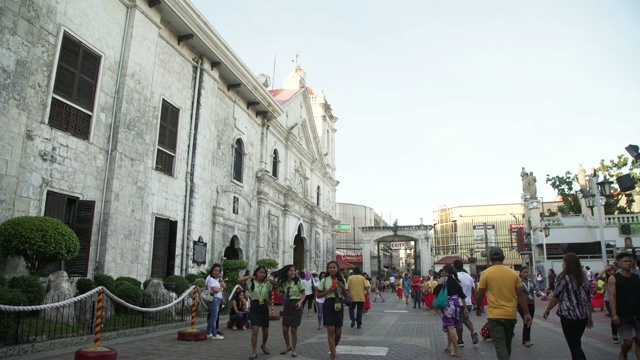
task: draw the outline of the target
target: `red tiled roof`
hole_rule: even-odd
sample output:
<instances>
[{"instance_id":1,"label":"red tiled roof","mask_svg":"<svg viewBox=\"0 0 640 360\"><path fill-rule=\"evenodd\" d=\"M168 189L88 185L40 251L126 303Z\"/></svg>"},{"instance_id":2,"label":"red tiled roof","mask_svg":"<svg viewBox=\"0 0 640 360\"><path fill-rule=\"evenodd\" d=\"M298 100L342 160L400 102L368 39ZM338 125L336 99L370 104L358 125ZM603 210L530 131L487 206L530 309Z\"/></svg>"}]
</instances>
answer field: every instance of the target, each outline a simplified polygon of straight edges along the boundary
<instances>
[{"instance_id":1,"label":"red tiled roof","mask_svg":"<svg viewBox=\"0 0 640 360\"><path fill-rule=\"evenodd\" d=\"M285 103L293 97L299 92L306 88L301 88L299 89L277 89L269 90L269 92L280 105L281 103L281 105Z\"/></svg>"},{"instance_id":2,"label":"red tiled roof","mask_svg":"<svg viewBox=\"0 0 640 360\"><path fill-rule=\"evenodd\" d=\"M445 256L443 257L434 263L443 265L448 264L454 264L452 263L456 260L460 260L464 263L462 264L469 264L469 262L459 256Z\"/></svg>"}]
</instances>

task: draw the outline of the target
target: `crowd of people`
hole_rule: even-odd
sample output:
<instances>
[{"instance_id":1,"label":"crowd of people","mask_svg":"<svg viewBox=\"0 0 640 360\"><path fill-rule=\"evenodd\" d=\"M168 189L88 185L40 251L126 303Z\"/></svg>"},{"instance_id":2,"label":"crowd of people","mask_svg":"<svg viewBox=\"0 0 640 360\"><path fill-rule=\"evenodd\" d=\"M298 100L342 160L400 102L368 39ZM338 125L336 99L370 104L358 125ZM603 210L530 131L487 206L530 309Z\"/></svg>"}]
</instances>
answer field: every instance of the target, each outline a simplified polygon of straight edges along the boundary
<instances>
[{"instance_id":1,"label":"crowd of people","mask_svg":"<svg viewBox=\"0 0 640 360\"><path fill-rule=\"evenodd\" d=\"M518 315L524 323L521 341L525 347L532 347L531 330L537 297L548 302L542 316L546 320L555 307L572 359L587 359L580 342L585 329L593 327L593 304L600 296L611 320L612 342L621 344L619 359L626 359L634 344L636 357L640 359L640 275L635 254L621 253L617 255L616 262L605 268L601 274L594 274L588 267L582 267L577 255L569 253L564 256L562 273L557 274L550 268L545 278L539 270L533 277L529 268L521 267L517 272L503 264L504 254L500 248L490 248L488 254L491 265L479 275L479 282L466 272L460 259L436 272L431 269L427 275L391 274L386 280L379 277L374 280L356 266L349 275L339 269L337 261L328 262L325 270L319 273L299 271L291 264L269 274L266 268L259 266L252 272L238 279L239 287L234 291L230 303L229 320L233 330L251 330L251 359L257 358L258 336L262 331L260 350L265 354L271 354L268 347L270 303L273 290L282 298L283 315L281 324L285 347L279 354L298 357L298 329L306 309L307 316L312 318L312 308L317 317L317 330L326 329L330 358L337 359L336 348L341 341L346 306L350 322L350 327L360 329L373 301L385 301L384 293L388 290L413 308L431 311L440 316L446 344L443 351L454 357L461 357L460 347L464 347L463 330L467 327L472 344L479 343L478 334L469 316L474 308L477 316L483 316L487 305L486 323L481 332L483 338L491 338L498 360L509 359ZM223 339L219 327L219 316L222 305L222 294L226 288L220 264L213 264L205 285L214 296L209 305L209 314L206 331L210 339Z\"/></svg>"}]
</instances>

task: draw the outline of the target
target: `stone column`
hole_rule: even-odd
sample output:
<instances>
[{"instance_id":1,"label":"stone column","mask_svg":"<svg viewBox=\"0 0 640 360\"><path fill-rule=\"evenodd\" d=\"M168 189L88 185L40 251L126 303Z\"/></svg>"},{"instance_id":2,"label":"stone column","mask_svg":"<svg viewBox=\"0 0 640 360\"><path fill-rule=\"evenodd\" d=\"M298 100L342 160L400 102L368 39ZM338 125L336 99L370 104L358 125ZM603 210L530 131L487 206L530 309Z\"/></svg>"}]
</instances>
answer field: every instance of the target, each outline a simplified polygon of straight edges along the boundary
<instances>
[{"instance_id":1,"label":"stone column","mask_svg":"<svg viewBox=\"0 0 640 360\"><path fill-rule=\"evenodd\" d=\"M421 275L426 275L431 268L432 264L431 264L430 241L429 234L428 232L424 235L424 239L421 234L417 241L416 248L420 250L420 265L416 264L416 268L420 269Z\"/></svg>"},{"instance_id":2,"label":"stone column","mask_svg":"<svg viewBox=\"0 0 640 360\"><path fill-rule=\"evenodd\" d=\"M363 264L362 262L363 267L362 271L370 275L372 274L371 270L371 254L373 250L373 243L371 237L365 232L363 232L363 247L362 254Z\"/></svg>"}]
</instances>

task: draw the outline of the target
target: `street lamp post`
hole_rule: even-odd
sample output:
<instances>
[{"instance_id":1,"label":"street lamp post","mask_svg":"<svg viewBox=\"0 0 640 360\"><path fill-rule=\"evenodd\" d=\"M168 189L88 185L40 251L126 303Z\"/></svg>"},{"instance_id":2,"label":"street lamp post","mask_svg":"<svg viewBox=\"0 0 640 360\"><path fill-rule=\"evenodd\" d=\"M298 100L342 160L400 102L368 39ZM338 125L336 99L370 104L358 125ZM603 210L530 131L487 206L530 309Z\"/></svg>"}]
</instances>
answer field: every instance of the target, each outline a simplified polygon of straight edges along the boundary
<instances>
[{"instance_id":1,"label":"street lamp post","mask_svg":"<svg viewBox=\"0 0 640 360\"><path fill-rule=\"evenodd\" d=\"M607 265L606 249L606 245L604 233L604 210L601 196L605 198L611 196L611 186L613 182L609 180L605 177L603 181L598 182L598 174L594 169L590 177L590 190L581 189L580 192L585 200L586 205L592 209L595 202L599 232L599 238L601 247L603 266L605 269Z\"/></svg>"},{"instance_id":2,"label":"street lamp post","mask_svg":"<svg viewBox=\"0 0 640 360\"><path fill-rule=\"evenodd\" d=\"M603 262L603 269L607 268L606 246L604 232L604 226L603 221L604 213L601 195L607 197L611 195L611 185L613 182L605 178L602 182L597 182L598 178L598 174L594 171L591 177L593 191L595 192L595 204L597 209L598 215L598 222L602 256Z\"/></svg>"}]
</instances>

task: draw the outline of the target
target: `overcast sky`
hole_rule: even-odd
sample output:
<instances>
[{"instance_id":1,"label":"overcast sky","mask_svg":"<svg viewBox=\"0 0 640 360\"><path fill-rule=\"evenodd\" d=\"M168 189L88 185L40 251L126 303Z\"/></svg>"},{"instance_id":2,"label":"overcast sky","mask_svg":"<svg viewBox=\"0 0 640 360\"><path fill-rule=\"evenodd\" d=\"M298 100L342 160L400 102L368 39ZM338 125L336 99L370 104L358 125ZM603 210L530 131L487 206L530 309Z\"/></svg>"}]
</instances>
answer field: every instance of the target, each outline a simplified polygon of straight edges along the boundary
<instances>
[{"instance_id":1,"label":"overcast sky","mask_svg":"<svg viewBox=\"0 0 640 360\"><path fill-rule=\"evenodd\" d=\"M282 86L282 79L293 70L296 51L301 53L301 65L307 73L307 85L316 91L323 89L338 119L336 141L338 201L366 205L384 214L385 220L398 219L400 225L418 224L421 217L429 224L440 205L455 206L519 202L522 189L520 174L522 165L537 177L538 194L546 201L555 198L555 192L545 182L545 174L559 175L568 170L575 173L580 163L588 170L603 160L626 154L625 145L640 144L640 1L559 0L523 1L477 1L275 0L191 0L254 74L269 73L277 88ZM274 55L277 59L273 78Z\"/></svg>"}]
</instances>

